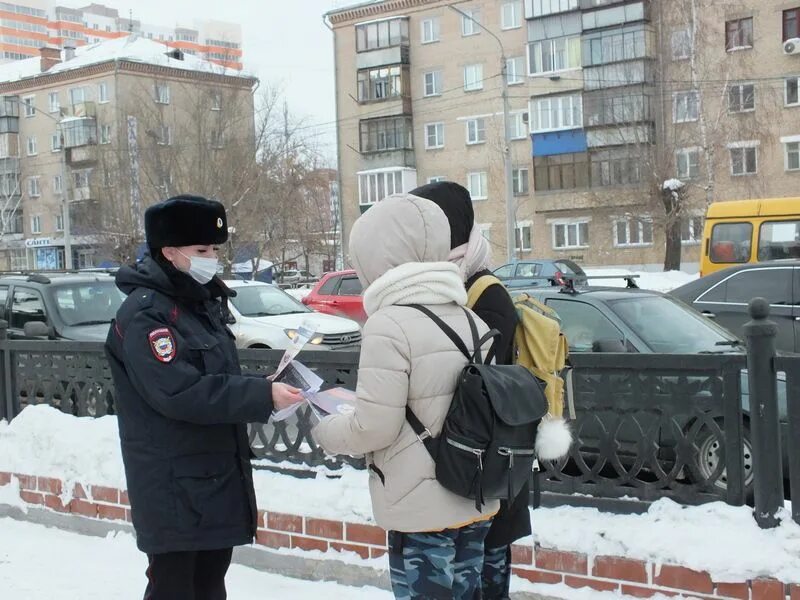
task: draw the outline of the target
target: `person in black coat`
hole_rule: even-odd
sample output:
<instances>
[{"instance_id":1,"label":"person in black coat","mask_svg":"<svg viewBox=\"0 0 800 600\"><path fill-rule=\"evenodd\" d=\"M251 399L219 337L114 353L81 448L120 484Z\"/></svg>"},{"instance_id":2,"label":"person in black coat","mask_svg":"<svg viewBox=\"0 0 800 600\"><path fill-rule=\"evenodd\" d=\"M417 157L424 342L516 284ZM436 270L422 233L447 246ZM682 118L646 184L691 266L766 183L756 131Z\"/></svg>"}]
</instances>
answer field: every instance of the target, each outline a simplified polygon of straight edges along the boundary
<instances>
[{"instance_id":1,"label":"person in black coat","mask_svg":"<svg viewBox=\"0 0 800 600\"><path fill-rule=\"evenodd\" d=\"M451 227L451 249L450 260L459 266L468 291L483 276L491 275L489 268L491 253L488 243L474 222L474 211L469 191L455 182L436 182L416 188L411 194L433 201L446 213ZM482 578L482 599L487 600L501 600L509 597L511 569L511 543L532 533L529 510L530 487L527 483L513 502L502 502L499 513L495 517L485 543L485 554ZM497 364L513 364L514 354L513 347L515 330L518 323L515 307L505 287L499 282L486 288L471 308L491 328L500 331L496 360Z\"/></svg>"},{"instance_id":2,"label":"person in black coat","mask_svg":"<svg viewBox=\"0 0 800 600\"><path fill-rule=\"evenodd\" d=\"M223 600L226 596L224 579L234 546L252 543L256 528L257 512L246 423L267 421L272 412L302 400L298 390L262 377L242 375L233 336L225 324L227 298L234 294L217 276L216 246L227 240L226 210L220 203L193 196L179 196L148 208L145 215L146 238L151 253L139 264L118 270L116 284L127 295L112 324L105 346L116 391L115 403L133 523L139 549L148 555L146 600Z\"/></svg>"}]
</instances>

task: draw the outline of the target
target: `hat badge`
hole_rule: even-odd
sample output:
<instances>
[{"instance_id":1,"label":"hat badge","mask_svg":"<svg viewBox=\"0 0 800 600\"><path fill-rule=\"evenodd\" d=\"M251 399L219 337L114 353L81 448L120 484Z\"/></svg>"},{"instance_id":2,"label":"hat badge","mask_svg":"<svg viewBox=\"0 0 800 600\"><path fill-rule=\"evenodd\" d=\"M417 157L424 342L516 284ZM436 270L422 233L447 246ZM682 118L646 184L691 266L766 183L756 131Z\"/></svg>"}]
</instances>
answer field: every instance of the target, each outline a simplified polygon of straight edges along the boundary
<instances>
[{"instance_id":1,"label":"hat badge","mask_svg":"<svg viewBox=\"0 0 800 600\"><path fill-rule=\"evenodd\" d=\"M217 228L220 229L223 227L223 220L222 218L218 218L217 221Z\"/></svg>"}]
</instances>

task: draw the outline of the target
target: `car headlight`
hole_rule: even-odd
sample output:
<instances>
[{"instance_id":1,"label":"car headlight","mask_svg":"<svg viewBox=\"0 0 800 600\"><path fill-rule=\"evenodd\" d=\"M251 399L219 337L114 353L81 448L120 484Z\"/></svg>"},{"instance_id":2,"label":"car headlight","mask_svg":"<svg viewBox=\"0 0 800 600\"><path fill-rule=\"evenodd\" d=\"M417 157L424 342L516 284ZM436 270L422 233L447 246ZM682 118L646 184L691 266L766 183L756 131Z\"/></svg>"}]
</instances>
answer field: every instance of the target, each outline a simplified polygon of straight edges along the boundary
<instances>
[{"instance_id":1,"label":"car headlight","mask_svg":"<svg viewBox=\"0 0 800 600\"><path fill-rule=\"evenodd\" d=\"M297 338L299 334L296 329L288 329L284 330L288 338L293 341ZM317 335L312 338L308 343L314 345L319 345L323 342L323 335Z\"/></svg>"}]
</instances>

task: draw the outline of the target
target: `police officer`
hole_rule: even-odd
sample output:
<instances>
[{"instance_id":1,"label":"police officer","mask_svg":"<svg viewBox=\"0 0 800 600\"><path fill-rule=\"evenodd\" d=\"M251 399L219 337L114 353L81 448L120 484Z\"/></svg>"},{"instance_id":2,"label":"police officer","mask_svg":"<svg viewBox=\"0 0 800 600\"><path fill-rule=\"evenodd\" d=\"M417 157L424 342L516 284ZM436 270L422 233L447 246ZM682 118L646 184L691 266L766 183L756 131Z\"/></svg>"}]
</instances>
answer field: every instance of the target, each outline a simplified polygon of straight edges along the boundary
<instances>
[{"instance_id":1,"label":"police officer","mask_svg":"<svg viewBox=\"0 0 800 600\"><path fill-rule=\"evenodd\" d=\"M225 324L227 298L234 294L217 276L216 245L226 242L228 229L224 207L218 202L192 196L178 196L148 208L144 219L149 253L140 264L120 269L115 281L127 296L112 326L105 346L116 390L116 408L133 521L139 549L148 555L146 600L221 600L226 598L224 579L234 546L252 543L257 515L246 423L267 421L272 412L301 401L299 390L258 376L241 374L233 336Z\"/></svg>"}]
</instances>

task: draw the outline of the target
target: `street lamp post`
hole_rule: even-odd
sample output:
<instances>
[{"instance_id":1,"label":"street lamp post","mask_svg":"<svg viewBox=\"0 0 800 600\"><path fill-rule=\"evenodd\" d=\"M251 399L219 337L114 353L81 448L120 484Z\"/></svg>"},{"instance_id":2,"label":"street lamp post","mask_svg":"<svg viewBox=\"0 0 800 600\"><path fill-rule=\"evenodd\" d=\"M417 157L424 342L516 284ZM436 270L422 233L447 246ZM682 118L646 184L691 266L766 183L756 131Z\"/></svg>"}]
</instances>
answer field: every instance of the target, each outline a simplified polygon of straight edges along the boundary
<instances>
[{"instance_id":1,"label":"street lamp post","mask_svg":"<svg viewBox=\"0 0 800 600\"><path fill-rule=\"evenodd\" d=\"M508 68L505 50L501 40L491 31L470 15L452 5L447 5L453 10L471 21L489 34L499 44L501 55L501 65L503 116L504 144L503 151L505 186L506 222L507 248L507 262L514 262L516 251L516 215L513 192L513 176L511 150L511 141L509 125L510 119L510 112L508 90Z\"/></svg>"}]
</instances>

